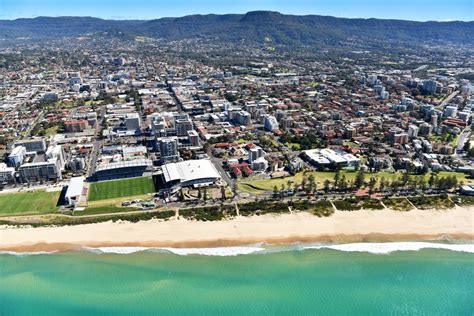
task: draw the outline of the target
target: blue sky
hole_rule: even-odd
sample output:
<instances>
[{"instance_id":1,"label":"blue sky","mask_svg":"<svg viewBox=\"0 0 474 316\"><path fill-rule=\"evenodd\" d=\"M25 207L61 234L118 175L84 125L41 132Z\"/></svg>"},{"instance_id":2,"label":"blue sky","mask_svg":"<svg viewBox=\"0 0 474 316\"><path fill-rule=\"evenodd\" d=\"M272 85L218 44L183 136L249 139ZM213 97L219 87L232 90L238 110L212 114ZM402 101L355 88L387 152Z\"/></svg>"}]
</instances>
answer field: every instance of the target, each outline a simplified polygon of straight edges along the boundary
<instances>
[{"instance_id":1,"label":"blue sky","mask_svg":"<svg viewBox=\"0 0 474 316\"><path fill-rule=\"evenodd\" d=\"M229 0L97 0L0 0L0 19L12 19L22 17L51 16L92 16L104 18L123 19L148 19L164 17L174 17L192 14L225 13L242 13L254 10L272 10L290 14L313 14L355 18L388 18L423 21L430 20L446 21L451 20L461 20L470 21L474 20L474 0Z\"/></svg>"}]
</instances>

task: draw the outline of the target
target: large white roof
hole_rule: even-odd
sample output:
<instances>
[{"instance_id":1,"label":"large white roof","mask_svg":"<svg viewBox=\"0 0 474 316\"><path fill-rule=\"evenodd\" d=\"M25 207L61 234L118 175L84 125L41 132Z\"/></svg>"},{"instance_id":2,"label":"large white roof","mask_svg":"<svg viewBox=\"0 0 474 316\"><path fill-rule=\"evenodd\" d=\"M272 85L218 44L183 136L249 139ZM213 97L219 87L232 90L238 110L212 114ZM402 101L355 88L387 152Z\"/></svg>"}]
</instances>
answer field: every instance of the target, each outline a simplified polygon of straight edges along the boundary
<instances>
[{"instance_id":1,"label":"large white roof","mask_svg":"<svg viewBox=\"0 0 474 316\"><path fill-rule=\"evenodd\" d=\"M84 183L85 177L73 177L71 179L66 192L65 197L67 198L79 196L81 195Z\"/></svg>"},{"instance_id":2,"label":"large white roof","mask_svg":"<svg viewBox=\"0 0 474 316\"><path fill-rule=\"evenodd\" d=\"M213 178L220 178L219 174L215 167L210 160L206 159L199 160L191 160L174 163L169 163L162 166L163 171L165 179L167 182L179 180L182 182L186 182L195 180Z\"/></svg>"}]
</instances>

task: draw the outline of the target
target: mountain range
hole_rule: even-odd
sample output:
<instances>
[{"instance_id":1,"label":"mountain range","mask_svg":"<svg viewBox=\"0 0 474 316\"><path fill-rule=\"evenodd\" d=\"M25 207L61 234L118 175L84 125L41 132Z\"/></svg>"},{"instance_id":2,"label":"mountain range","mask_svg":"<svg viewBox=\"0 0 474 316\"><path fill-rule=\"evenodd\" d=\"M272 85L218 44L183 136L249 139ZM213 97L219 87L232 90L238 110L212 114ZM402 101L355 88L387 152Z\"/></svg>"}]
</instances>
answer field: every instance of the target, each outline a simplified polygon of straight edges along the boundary
<instances>
[{"instance_id":1,"label":"mountain range","mask_svg":"<svg viewBox=\"0 0 474 316\"><path fill-rule=\"evenodd\" d=\"M245 14L207 15L193 15L176 18L163 18L152 20L107 20L90 17L50 17L24 18L13 20L0 20L0 41L14 41L19 39L40 40L75 37L83 35L104 32L134 36L142 36L171 41L191 39L196 40L212 40L223 43L240 43L291 46L305 46L326 47L352 45L367 46L379 46L388 43L403 45L442 44L463 44L474 45L474 22L455 21L451 22L418 22L401 20L359 19L338 18L328 16L308 15L304 16L288 15L270 11L253 11Z\"/></svg>"}]
</instances>

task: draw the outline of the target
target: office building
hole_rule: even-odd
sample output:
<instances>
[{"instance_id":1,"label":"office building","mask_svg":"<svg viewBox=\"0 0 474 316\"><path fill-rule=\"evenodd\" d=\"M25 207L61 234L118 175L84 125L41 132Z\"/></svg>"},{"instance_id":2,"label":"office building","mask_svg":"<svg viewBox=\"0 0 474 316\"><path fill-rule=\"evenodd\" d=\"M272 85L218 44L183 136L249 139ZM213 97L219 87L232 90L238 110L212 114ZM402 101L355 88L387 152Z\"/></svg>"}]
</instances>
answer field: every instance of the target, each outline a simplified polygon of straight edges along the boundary
<instances>
[{"instance_id":1,"label":"office building","mask_svg":"<svg viewBox=\"0 0 474 316\"><path fill-rule=\"evenodd\" d=\"M173 162L178 160L179 158L178 143L178 138L176 137L164 137L158 139L158 146L160 153L160 159L161 163Z\"/></svg>"},{"instance_id":2,"label":"office building","mask_svg":"<svg viewBox=\"0 0 474 316\"><path fill-rule=\"evenodd\" d=\"M32 139L22 140L16 143L15 142L15 147L22 146L26 148L26 152L30 152L43 153L46 151L46 143L44 139L40 138L36 139Z\"/></svg>"},{"instance_id":3,"label":"office building","mask_svg":"<svg viewBox=\"0 0 474 316\"><path fill-rule=\"evenodd\" d=\"M278 129L279 128L279 124L277 120L274 116L270 115L266 115L264 121L264 127L269 131L273 131Z\"/></svg>"},{"instance_id":4,"label":"office building","mask_svg":"<svg viewBox=\"0 0 474 316\"><path fill-rule=\"evenodd\" d=\"M140 130L140 125L141 127L140 121L140 117L138 113L127 113L126 117L125 118L125 124L128 131L136 131Z\"/></svg>"},{"instance_id":5,"label":"office building","mask_svg":"<svg viewBox=\"0 0 474 316\"><path fill-rule=\"evenodd\" d=\"M22 165L18 168L20 179L21 181L26 183L31 182L59 180L62 178L60 165L58 159L49 159L48 161L32 163L27 163Z\"/></svg>"},{"instance_id":6,"label":"office building","mask_svg":"<svg viewBox=\"0 0 474 316\"><path fill-rule=\"evenodd\" d=\"M19 147L14 147L11 153L8 157L8 165L11 167L16 168L21 165L26 155L26 148L23 146L17 146Z\"/></svg>"}]
</instances>

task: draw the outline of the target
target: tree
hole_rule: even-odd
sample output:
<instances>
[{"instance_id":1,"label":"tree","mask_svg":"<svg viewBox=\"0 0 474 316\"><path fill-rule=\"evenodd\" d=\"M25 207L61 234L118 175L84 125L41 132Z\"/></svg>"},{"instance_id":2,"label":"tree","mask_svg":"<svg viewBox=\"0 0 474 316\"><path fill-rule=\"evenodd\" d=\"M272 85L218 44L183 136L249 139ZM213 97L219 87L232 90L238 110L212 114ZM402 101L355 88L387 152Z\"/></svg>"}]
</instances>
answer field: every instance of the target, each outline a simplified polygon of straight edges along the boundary
<instances>
[{"instance_id":1,"label":"tree","mask_svg":"<svg viewBox=\"0 0 474 316\"><path fill-rule=\"evenodd\" d=\"M372 177L371 177L369 181L369 185L368 183L369 189L369 195L371 195L375 186L377 182L376 178Z\"/></svg>"},{"instance_id":2,"label":"tree","mask_svg":"<svg viewBox=\"0 0 474 316\"><path fill-rule=\"evenodd\" d=\"M334 185L335 187L339 187L339 182L341 177L339 169L337 170L336 171L334 178Z\"/></svg>"},{"instance_id":3,"label":"tree","mask_svg":"<svg viewBox=\"0 0 474 316\"><path fill-rule=\"evenodd\" d=\"M301 183L302 189L303 191L307 188L306 187L307 180L305 175L303 175L302 181Z\"/></svg>"},{"instance_id":4,"label":"tree","mask_svg":"<svg viewBox=\"0 0 474 316\"><path fill-rule=\"evenodd\" d=\"M359 170L354 181L354 186L356 189L360 189L364 184L365 175L363 169Z\"/></svg>"},{"instance_id":5,"label":"tree","mask_svg":"<svg viewBox=\"0 0 474 316\"><path fill-rule=\"evenodd\" d=\"M428 181L428 184L430 188L434 188L433 187L435 183L435 174L433 173L431 173Z\"/></svg>"},{"instance_id":6,"label":"tree","mask_svg":"<svg viewBox=\"0 0 474 316\"><path fill-rule=\"evenodd\" d=\"M390 186L391 186L391 187L393 191L397 191L399 188L399 182L397 180L393 180Z\"/></svg>"},{"instance_id":7,"label":"tree","mask_svg":"<svg viewBox=\"0 0 474 316\"><path fill-rule=\"evenodd\" d=\"M383 177L380 178L379 188L382 192L384 190L386 185L385 180L385 178Z\"/></svg>"},{"instance_id":8,"label":"tree","mask_svg":"<svg viewBox=\"0 0 474 316\"><path fill-rule=\"evenodd\" d=\"M347 188L348 183L347 183L345 175L342 175L339 182L339 188L342 190L346 190Z\"/></svg>"},{"instance_id":9,"label":"tree","mask_svg":"<svg viewBox=\"0 0 474 316\"><path fill-rule=\"evenodd\" d=\"M403 173L401 181L404 187L405 185L406 187L406 185L409 181L410 180L410 176L408 170L404 173Z\"/></svg>"},{"instance_id":10,"label":"tree","mask_svg":"<svg viewBox=\"0 0 474 316\"><path fill-rule=\"evenodd\" d=\"M274 198L278 197L279 193L277 186L275 185L273 189L273 196Z\"/></svg>"},{"instance_id":11,"label":"tree","mask_svg":"<svg viewBox=\"0 0 474 316\"><path fill-rule=\"evenodd\" d=\"M426 180L422 177L423 178L420 178L419 182L419 186L422 191L426 190L427 186Z\"/></svg>"},{"instance_id":12,"label":"tree","mask_svg":"<svg viewBox=\"0 0 474 316\"><path fill-rule=\"evenodd\" d=\"M472 148L467 152L467 156L470 158L473 158L474 156L474 148Z\"/></svg>"},{"instance_id":13,"label":"tree","mask_svg":"<svg viewBox=\"0 0 474 316\"><path fill-rule=\"evenodd\" d=\"M204 187L203 198L204 201L207 201L208 197L207 192L207 187Z\"/></svg>"},{"instance_id":14,"label":"tree","mask_svg":"<svg viewBox=\"0 0 474 316\"><path fill-rule=\"evenodd\" d=\"M234 198L237 194L237 183L235 182L234 181L232 185L232 190L233 196Z\"/></svg>"},{"instance_id":15,"label":"tree","mask_svg":"<svg viewBox=\"0 0 474 316\"><path fill-rule=\"evenodd\" d=\"M329 179L326 179L324 182L324 192L327 193L329 192L330 186L331 183Z\"/></svg>"},{"instance_id":16,"label":"tree","mask_svg":"<svg viewBox=\"0 0 474 316\"><path fill-rule=\"evenodd\" d=\"M226 196L225 187L223 186L221 186L221 198L223 201L226 200Z\"/></svg>"},{"instance_id":17,"label":"tree","mask_svg":"<svg viewBox=\"0 0 474 316\"><path fill-rule=\"evenodd\" d=\"M314 175L312 174L310 174L309 178L308 176L309 186L311 187L310 191L313 192L316 188L317 186Z\"/></svg>"}]
</instances>

